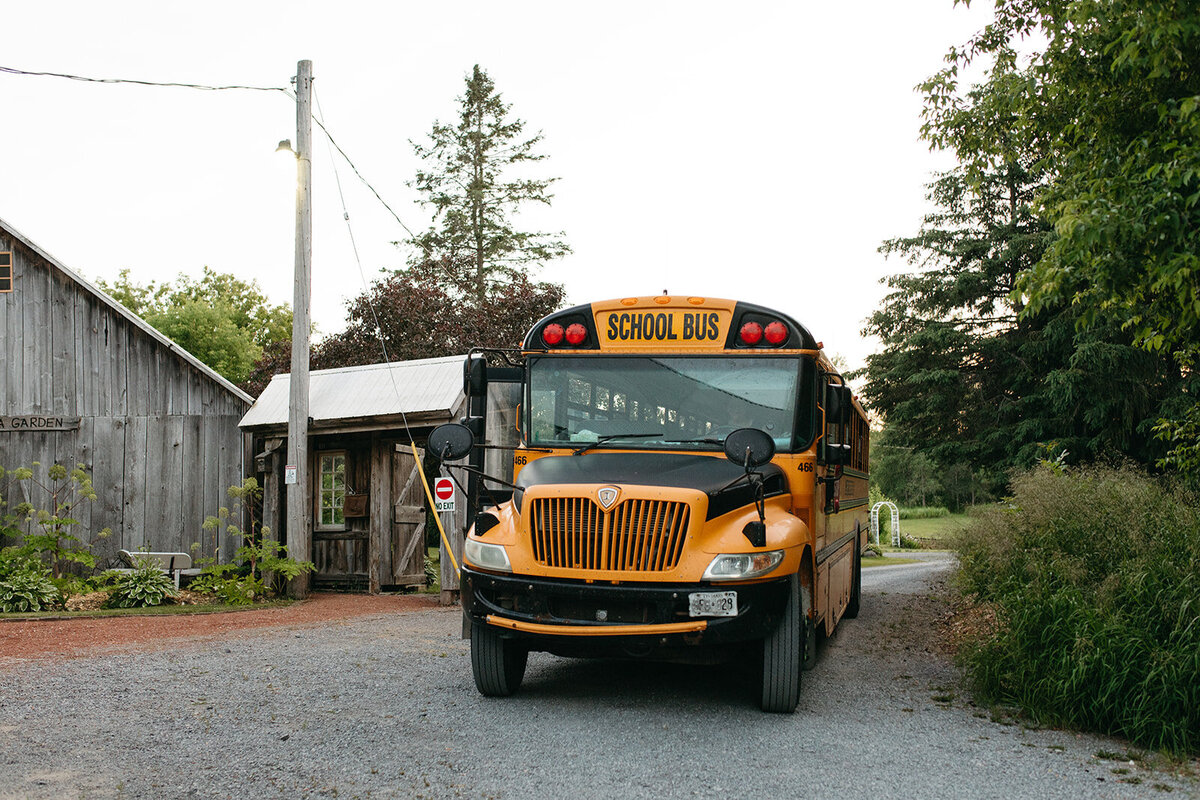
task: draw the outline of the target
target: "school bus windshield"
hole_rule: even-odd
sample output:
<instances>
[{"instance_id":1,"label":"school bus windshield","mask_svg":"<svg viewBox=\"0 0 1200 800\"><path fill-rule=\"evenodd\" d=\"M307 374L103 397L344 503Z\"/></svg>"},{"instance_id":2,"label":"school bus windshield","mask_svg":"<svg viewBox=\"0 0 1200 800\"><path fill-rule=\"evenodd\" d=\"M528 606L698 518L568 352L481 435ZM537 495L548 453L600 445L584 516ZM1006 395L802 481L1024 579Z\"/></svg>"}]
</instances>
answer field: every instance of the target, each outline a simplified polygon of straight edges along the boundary
<instances>
[{"instance_id":1,"label":"school bus windshield","mask_svg":"<svg viewBox=\"0 0 1200 800\"><path fill-rule=\"evenodd\" d=\"M795 356L760 357L738 356L542 356L529 358L529 417L530 445L566 446L609 440L612 446L681 449L714 449L729 432L746 426L761 429L774 438L778 450L792 450L797 430L806 439L811 411L805 403L797 414L805 360Z\"/></svg>"}]
</instances>

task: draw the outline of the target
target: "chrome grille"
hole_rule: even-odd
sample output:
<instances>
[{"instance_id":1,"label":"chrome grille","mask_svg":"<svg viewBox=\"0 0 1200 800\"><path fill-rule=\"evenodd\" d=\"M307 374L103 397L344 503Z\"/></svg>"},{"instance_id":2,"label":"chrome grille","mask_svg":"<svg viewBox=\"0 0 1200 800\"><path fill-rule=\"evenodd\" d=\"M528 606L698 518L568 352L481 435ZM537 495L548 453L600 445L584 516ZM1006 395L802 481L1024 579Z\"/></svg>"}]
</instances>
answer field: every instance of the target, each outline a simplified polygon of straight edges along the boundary
<instances>
[{"instance_id":1,"label":"chrome grille","mask_svg":"<svg viewBox=\"0 0 1200 800\"><path fill-rule=\"evenodd\" d=\"M681 555L690 516L688 503L683 502L637 499L626 499L606 513L591 498L533 498L530 512L532 544L536 560L545 566L598 571L662 571L674 569Z\"/></svg>"}]
</instances>

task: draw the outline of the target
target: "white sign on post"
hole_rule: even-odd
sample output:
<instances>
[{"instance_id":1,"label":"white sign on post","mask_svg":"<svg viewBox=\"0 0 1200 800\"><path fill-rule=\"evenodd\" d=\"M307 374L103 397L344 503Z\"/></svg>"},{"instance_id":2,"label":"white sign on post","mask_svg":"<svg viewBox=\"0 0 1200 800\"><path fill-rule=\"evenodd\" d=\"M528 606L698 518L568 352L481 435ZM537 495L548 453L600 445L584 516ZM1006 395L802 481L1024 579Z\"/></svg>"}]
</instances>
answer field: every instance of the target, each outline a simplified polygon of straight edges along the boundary
<instances>
[{"instance_id":1,"label":"white sign on post","mask_svg":"<svg viewBox=\"0 0 1200 800\"><path fill-rule=\"evenodd\" d=\"M440 477L435 480L433 489L436 511L441 512L451 512L455 511L454 487L452 480L448 477Z\"/></svg>"},{"instance_id":2,"label":"white sign on post","mask_svg":"<svg viewBox=\"0 0 1200 800\"><path fill-rule=\"evenodd\" d=\"M293 465L285 465L285 484L298 484L298 474L297 466Z\"/></svg>"}]
</instances>

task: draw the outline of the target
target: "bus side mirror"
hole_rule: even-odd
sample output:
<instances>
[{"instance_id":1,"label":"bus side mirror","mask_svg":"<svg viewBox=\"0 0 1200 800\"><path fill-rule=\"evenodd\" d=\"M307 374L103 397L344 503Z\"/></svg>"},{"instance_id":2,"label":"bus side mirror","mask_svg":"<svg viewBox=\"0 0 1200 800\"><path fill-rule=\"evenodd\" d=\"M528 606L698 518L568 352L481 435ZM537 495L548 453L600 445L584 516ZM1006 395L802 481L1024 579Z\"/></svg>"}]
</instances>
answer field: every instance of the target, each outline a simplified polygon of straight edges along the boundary
<instances>
[{"instance_id":1,"label":"bus side mirror","mask_svg":"<svg viewBox=\"0 0 1200 800\"><path fill-rule=\"evenodd\" d=\"M848 386L831 384L826 387L825 410L825 424L840 425L848 423L852 406L852 392Z\"/></svg>"},{"instance_id":2,"label":"bus side mirror","mask_svg":"<svg viewBox=\"0 0 1200 800\"><path fill-rule=\"evenodd\" d=\"M474 445L474 436L468 427L453 422L436 427L429 435L426 446L427 452L441 461L456 461L462 459L470 452Z\"/></svg>"},{"instance_id":3,"label":"bus side mirror","mask_svg":"<svg viewBox=\"0 0 1200 800\"><path fill-rule=\"evenodd\" d=\"M728 460L748 470L759 467L771 461L775 453L774 441L766 432L753 428L741 428L730 433L724 440L724 452Z\"/></svg>"},{"instance_id":4,"label":"bus side mirror","mask_svg":"<svg viewBox=\"0 0 1200 800\"><path fill-rule=\"evenodd\" d=\"M485 359L481 354L467 358L464 364L464 378L463 391L469 397L482 397L486 389L487 377L487 367Z\"/></svg>"},{"instance_id":5,"label":"bus side mirror","mask_svg":"<svg viewBox=\"0 0 1200 800\"><path fill-rule=\"evenodd\" d=\"M851 451L851 446L848 444L828 444L826 447L826 463L833 466L843 466L850 463Z\"/></svg>"}]
</instances>

